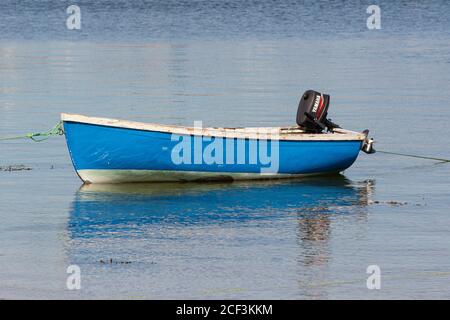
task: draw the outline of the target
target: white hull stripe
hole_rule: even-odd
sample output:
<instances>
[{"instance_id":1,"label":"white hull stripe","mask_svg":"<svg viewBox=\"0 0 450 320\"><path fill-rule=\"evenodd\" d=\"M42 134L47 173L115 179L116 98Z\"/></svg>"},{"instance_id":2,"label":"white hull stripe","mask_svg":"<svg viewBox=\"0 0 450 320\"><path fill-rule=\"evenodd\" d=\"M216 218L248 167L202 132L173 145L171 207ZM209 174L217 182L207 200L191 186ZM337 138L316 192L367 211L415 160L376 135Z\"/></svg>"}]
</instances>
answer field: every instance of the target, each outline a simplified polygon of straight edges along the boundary
<instances>
[{"instance_id":1,"label":"white hull stripe","mask_svg":"<svg viewBox=\"0 0 450 320\"><path fill-rule=\"evenodd\" d=\"M111 170L103 169L99 170L83 169L76 172L85 183L117 183L140 182L168 182L191 181L220 180L241 180L264 179L272 179L295 178L316 175L325 174L327 173L301 174L248 173L218 172L181 171L155 170Z\"/></svg>"}]
</instances>

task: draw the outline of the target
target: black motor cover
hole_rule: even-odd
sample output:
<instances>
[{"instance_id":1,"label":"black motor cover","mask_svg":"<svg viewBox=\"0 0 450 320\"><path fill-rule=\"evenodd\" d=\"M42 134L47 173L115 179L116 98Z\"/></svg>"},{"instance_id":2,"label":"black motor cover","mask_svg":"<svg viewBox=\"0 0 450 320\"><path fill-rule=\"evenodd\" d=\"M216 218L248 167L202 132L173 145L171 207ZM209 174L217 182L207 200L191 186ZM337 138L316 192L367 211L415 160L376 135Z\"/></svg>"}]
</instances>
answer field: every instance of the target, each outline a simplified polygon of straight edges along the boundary
<instances>
[{"instance_id":1,"label":"black motor cover","mask_svg":"<svg viewBox=\"0 0 450 320\"><path fill-rule=\"evenodd\" d=\"M327 113L330 101L330 96L313 90L307 90L303 95L299 103L296 120L297 124L308 131L319 132L323 130L328 126Z\"/></svg>"}]
</instances>

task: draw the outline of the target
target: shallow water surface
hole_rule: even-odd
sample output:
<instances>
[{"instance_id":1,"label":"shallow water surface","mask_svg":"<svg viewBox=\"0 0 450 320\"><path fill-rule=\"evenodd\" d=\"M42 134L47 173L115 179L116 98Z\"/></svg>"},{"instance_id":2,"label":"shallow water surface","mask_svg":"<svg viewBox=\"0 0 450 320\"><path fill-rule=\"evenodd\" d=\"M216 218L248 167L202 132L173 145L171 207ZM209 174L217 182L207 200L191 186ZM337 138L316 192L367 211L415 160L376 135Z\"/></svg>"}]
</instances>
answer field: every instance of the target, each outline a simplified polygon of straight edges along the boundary
<instances>
[{"instance_id":1,"label":"shallow water surface","mask_svg":"<svg viewBox=\"0 0 450 320\"><path fill-rule=\"evenodd\" d=\"M228 298L347 299L450 298L450 208L449 164L384 154L362 155L343 175L303 180L192 184L82 185L73 170L63 138L53 138L39 144L26 140L0 141L0 298L186 298L215 299ZM262 126L293 125L299 96L310 87L331 94L330 118L345 128L356 130L370 129L378 149L450 158L450 152L444 140L449 135L450 65L449 3L442 1L392 2L378 1L382 11L382 30L370 31L366 29L366 5L359 2L243 1L78 1L82 11L82 31L70 31L65 28L66 1L6 1L0 11L0 137L46 130L57 122L61 111L160 123L191 125L197 119L210 126ZM73 291L66 290L67 266L75 264L82 269L82 289ZM367 290L368 265L379 265L382 275L381 290Z\"/></svg>"}]
</instances>

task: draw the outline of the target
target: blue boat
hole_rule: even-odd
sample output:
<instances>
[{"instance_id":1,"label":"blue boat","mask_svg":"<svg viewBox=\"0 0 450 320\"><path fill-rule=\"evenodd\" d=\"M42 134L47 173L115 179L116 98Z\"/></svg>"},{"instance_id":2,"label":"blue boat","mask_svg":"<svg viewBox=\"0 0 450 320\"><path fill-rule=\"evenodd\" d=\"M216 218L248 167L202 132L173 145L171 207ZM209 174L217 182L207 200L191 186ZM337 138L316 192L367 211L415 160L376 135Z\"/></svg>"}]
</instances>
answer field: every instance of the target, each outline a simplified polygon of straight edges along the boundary
<instances>
[{"instance_id":1,"label":"blue boat","mask_svg":"<svg viewBox=\"0 0 450 320\"><path fill-rule=\"evenodd\" d=\"M336 173L342 172L353 164L362 148L367 148L368 143L367 132L362 133L336 128L331 132L312 133L304 130L297 126L287 127L255 128L203 128L198 122L192 127L145 123L70 114L61 114L68 149L76 172L84 183L118 183L141 182L223 180L235 180L287 178Z\"/></svg>"}]
</instances>

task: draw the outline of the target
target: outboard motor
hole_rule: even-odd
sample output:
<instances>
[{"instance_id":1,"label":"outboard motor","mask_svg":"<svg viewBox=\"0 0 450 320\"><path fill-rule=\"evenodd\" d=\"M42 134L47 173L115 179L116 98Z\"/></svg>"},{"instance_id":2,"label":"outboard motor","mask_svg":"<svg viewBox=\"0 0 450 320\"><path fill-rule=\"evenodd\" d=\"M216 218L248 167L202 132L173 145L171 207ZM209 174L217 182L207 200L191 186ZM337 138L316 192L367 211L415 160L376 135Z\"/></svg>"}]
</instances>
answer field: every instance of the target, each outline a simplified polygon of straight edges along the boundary
<instances>
[{"instance_id":1,"label":"outboard motor","mask_svg":"<svg viewBox=\"0 0 450 320\"><path fill-rule=\"evenodd\" d=\"M299 103L296 120L297 124L301 127L307 131L312 132L319 133L326 129L331 132L334 130L332 129L340 127L326 118L329 106L330 100L330 96L313 90L307 90L303 95Z\"/></svg>"}]
</instances>

